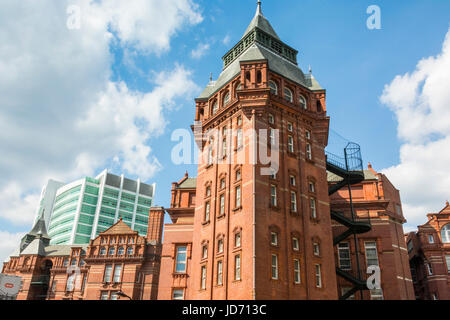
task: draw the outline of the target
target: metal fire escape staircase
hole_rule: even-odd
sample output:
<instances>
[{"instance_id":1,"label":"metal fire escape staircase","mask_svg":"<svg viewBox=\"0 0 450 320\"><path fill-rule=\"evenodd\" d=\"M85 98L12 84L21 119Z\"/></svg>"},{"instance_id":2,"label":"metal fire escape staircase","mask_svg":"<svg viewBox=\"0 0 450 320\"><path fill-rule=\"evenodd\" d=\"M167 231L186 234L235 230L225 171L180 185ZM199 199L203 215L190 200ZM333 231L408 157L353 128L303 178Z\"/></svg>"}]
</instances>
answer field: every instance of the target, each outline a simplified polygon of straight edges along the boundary
<instances>
[{"instance_id":1,"label":"metal fire escape staircase","mask_svg":"<svg viewBox=\"0 0 450 320\"><path fill-rule=\"evenodd\" d=\"M347 217L342 213L331 210L331 218L348 229L335 237L333 241L334 246L338 245L342 241L353 235L355 248L355 252L359 253L357 235L371 231L371 226L370 221L362 221L356 216L353 205L351 185L359 183L364 180L364 174L360 149L358 144L349 142L344 149L344 156L343 158L331 153L326 152L326 167L328 171L343 179L329 186L329 194L330 196L342 188L348 187L351 219ZM368 290L366 282L362 277L359 259L359 254L356 254L356 261L357 265L356 276L336 266L336 271L337 275L343 278L352 284L353 288L340 297L340 300L345 300L360 290L362 300L362 290Z\"/></svg>"}]
</instances>

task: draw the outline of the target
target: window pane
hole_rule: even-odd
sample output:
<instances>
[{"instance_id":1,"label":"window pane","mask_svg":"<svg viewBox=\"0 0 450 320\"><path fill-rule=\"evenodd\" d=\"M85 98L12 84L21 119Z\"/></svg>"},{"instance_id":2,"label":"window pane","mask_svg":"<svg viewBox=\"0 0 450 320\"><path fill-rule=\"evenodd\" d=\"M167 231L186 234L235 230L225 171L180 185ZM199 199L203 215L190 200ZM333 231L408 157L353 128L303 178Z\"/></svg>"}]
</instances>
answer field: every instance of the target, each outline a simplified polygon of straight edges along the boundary
<instances>
[{"instance_id":1,"label":"window pane","mask_svg":"<svg viewBox=\"0 0 450 320\"><path fill-rule=\"evenodd\" d=\"M176 264L176 268L175 272L180 273L184 273L186 270L186 266L187 248L184 246L180 246L182 247L177 247Z\"/></svg>"}]
</instances>

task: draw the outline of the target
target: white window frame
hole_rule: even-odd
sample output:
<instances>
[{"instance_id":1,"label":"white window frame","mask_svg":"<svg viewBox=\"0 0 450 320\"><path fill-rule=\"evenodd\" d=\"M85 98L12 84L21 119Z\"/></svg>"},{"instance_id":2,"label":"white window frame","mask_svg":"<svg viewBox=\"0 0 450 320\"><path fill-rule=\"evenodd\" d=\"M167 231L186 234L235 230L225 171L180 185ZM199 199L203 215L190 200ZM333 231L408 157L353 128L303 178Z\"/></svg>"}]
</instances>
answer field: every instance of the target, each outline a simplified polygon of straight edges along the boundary
<instances>
[{"instance_id":1,"label":"white window frame","mask_svg":"<svg viewBox=\"0 0 450 320\"><path fill-rule=\"evenodd\" d=\"M225 213L225 195L224 193L220 195L220 215L224 215Z\"/></svg>"},{"instance_id":2,"label":"white window frame","mask_svg":"<svg viewBox=\"0 0 450 320\"><path fill-rule=\"evenodd\" d=\"M288 150L290 153L294 153L294 140L292 136L288 136Z\"/></svg>"},{"instance_id":3,"label":"white window frame","mask_svg":"<svg viewBox=\"0 0 450 320\"><path fill-rule=\"evenodd\" d=\"M285 87L284 90L284 99L292 103L293 103L293 94L291 90L289 88Z\"/></svg>"},{"instance_id":4,"label":"white window frame","mask_svg":"<svg viewBox=\"0 0 450 320\"><path fill-rule=\"evenodd\" d=\"M306 110L307 110L307 103L306 98L302 95L300 95L299 98L299 102L303 109Z\"/></svg>"},{"instance_id":5,"label":"white window frame","mask_svg":"<svg viewBox=\"0 0 450 320\"><path fill-rule=\"evenodd\" d=\"M120 283L121 281L122 265L116 265L114 269L113 282L116 283Z\"/></svg>"},{"instance_id":6,"label":"white window frame","mask_svg":"<svg viewBox=\"0 0 450 320\"><path fill-rule=\"evenodd\" d=\"M321 265L319 264L315 264L315 278L316 282L315 283L317 288L322 288L322 282Z\"/></svg>"},{"instance_id":7,"label":"white window frame","mask_svg":"<svg viewBox=\"0 0 450 320\"><path fill-rule=\"evenodd\" d=\"M300 264L300 260L298 259L294 259L294 283L296 284L300 284L301 282Z\"/></svg>"},{"instance_id":8,"label":"white window frame","mask_svg":"<svg viewBox=\"0 0 450 320\"><path fill-rule=\"evenodd\" d=\"M271 258L272 272L272 279L274 280L278 280L279 276L278 263L278 255L276 254L272 254Z\"/></svg>"},{"instance_id":9,"label":"white window frame","mask_svg":"<svg viewBox=\"0 0 450 320\"><path fill-rule=\"evenodd\" d=\"M205 208L204 221L207 222L210 220L210 201L207 201L205 204Z\"/></svg>"},{"instance_id":10,"label":"white window frame","mask_svg":"<svg viewBox=\"0 0 450 320\"><path fill-rule=\"evenodd\" d=\"M310 198L310 202L311 216L314 219L318 218L317 217L317 210L316 199L314 198Z\"/></svg>"},{"instance_id":11,"label":"white window frame","mask_svg":"<svg viewBox=\"0 0 450 320\"><path fill-rule=\"evenodd\" d=\"M178 245L177 247L176 245L175 268L175 273L181 274L186 273L187 267L187 246L183 245ZM184 268L182 269L180 268L179 270L178 266L184 266ZM182 260L181 258L184 253L184 257Z\"/></svg>"},{"instance_id":12,"label":"white window frame","mask_svg":"<svg viewBox=\"0 0 450 320\"><path fill-rule=\"evenodd\" d=\"M429 244L434 244L434 236L430 234L428 236L428 240Z\"/></svg>"},{"instance_id":13,"label":"white window frame","mask_svg":"<svg viewBox=\"0 0 450 320\"><path fill-rule=\"evenodd\" d=\"M276 246L278 245L278 233L276 232L271 232L271 245Z\"/></svg>"},{"instance_id":14,"label":"white window frame","mask_svg":"<svg viewBox=\"0 0 450 320\"><path fill-rule=\"evenodd\" d=\"M217 263L217 285L219 286L223 285L223 261L221 260L220 259Z\"/></svg>"},{"instance_id":15,"label":"white window frame","mask_svg":"<svg viewBox=\"0 0 450 320\"><path fill-rule=\"evenodd\" d=\"M172 293L172 300L184 300L184 289L181 289L177 288L179 289L174 289ZM177 295L181 297L180 298L176 298L176 296L175 298L176 292L181 292L181 296L179 295Z\"/></svg>"},{"instance_id":16,"label":"white window frame","mask_svg":"<svg viewBox=\"0 0 450 320\"><path fill-rule=\"evenodd\" d=\"M235 272L234 277L236 281L241 280L241 255L239 254L237 255L235 255Z\"/></svg>"},{"instance_id":17,"label":"white window frame","mask_svg":"<svg viewBox=\"0 0 450 320\"><path fill-rule=\"evenodd\" d=\"M366 263L367 267L374 266L379 266L379 260L377 246L376 241L367 241L365 242L364 243L365 249L365 253ZM376 256L376 264L370 263L369 264L369 260L375 260L375 256ZM369 257L369 253L371 252L376 254L373 256Z\"/></svg>"},{"instance_id":18,"label":"white window frame","mask_svg":"<svg viewBox=\"0 0 450 320\"><path fill-rule=\"evenodd\" d=\"M204 265L202 266L201 267L201 288L202 290L206 289L206 285L207 273L206 266Z\"/></svg>"},{"instance_id":19,"label":"white window frame","mask_svg":"<svg viewBox=\"0 0 450 320\"><path fill-rule=\"evenodd\" d=\"M235 189L235 207L237 208L241 207L241 186L237 186Z\"/></svg>"},{"instance_id":20,"label":"white window frame","mask_svg":"<svg viewBox=\"0 0 450 320\"><path fill-rule=\"evenodd\" d=\"M105 268L104 275L103 279L104 283L110 283L112 279L113 266L111 265L106 265Z\"/></svg>"},{"instance_id":21,"label":"white window frame","mask_svg":"<svg viewBox=\"0 0 450 320\"><path fill-rule=\"evenodd\" d=\"M293 250L295 251L299 251L299 239L297 237L293 237L292 239L293 243L292 241Z\"/></svg>"},{"instance_id":22,"label":"white window frame","mask_svg":"<svg viewBox=\"0 0 450 320\"><path fill-rule=\"evenodd\" d=\"M278 206L277 205L277 189L276 185L271 185L271 205L274 207Z\"/></svg>"},{"instance_id":23,"label":"white window frame","mask_svg":"<svg viewBox=\"0 0 450 320\"><path fill-rule=\"evenodd\" d=\"M308 143L306 145L306 155L308 160L312 160L312 152L311 145L312 144Z\"/></svg>"},{"instance_id":24,"label":"white window frame","mask_svg":"<svg viewBox=\"0 0 450 320\"><path fill-rule=\"evenodd\" d=\"M297 193L293 191L291 191L291 211L293 212L297 212Z\"/></svg>"}]
</instances>

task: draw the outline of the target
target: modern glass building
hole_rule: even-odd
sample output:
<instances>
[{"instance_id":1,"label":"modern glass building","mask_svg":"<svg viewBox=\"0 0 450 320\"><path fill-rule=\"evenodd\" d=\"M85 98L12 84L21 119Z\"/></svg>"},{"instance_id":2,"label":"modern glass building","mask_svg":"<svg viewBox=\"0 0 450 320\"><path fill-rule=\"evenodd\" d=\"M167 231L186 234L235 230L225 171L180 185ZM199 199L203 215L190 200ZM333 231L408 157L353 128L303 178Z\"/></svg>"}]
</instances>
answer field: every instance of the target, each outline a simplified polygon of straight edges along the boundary
<instances>
[{"instance_id":1,"label":"modern glass building","mask_svg":"<svg viewBox=\"0 0 450 320\"><path fill-rule=\"evenodd\" d=\"M149 185L136 180L132 180L124 177L111 174L106 170L94 178L87 177L63 186L57 189L55 196L48 230L51 238L51 244L85 244L96 237L99 233L109 228L122 217L124 222L141 235L147 235L149 210L153 203L155 184Z\"/></svg>"}]
</instances>

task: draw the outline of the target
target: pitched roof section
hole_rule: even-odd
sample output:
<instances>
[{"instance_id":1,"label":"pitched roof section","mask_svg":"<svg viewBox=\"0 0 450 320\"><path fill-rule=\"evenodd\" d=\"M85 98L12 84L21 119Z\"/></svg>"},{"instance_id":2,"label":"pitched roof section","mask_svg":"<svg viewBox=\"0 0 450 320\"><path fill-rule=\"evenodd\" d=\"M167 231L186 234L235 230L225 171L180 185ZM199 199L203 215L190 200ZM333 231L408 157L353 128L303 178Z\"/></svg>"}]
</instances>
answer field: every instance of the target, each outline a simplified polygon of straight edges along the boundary
<instances>
[{"instance_id":1,"label":"pitched roof section","mask_svg":"<svg viewBox=\"0 0 450 320\"><path fill-rule=\"evenodd\" d=\"M37 238L36 238L25 248L21 254L22 255L35 255L44 256L46 255L45 250L45 245L41 239Z\"/></svg>"},{"instance_id":2,"label":"pitched roof section","mask_svg":"<svg viewBox=\"0 0 450 320\"><path fill-rule=\"evenodd\" d=\"M343 180L342 177L328 171L327 172L327 181L331 183L336 182L342 181ZM369 170L364 170L364 181L377 180L378 180L377 176L371 171Z\"/></svg>"},{"instance_id":3,"label":"pitched roof section","mask_svg":"<svg viewBox=\"0 0 450 320\"><path fill-rule=\"evenodd\" d=\"M128 234L130 233L135 234L139 232L132 230L121 218L119 221L108 229L103 232L100 233L100 235L120 234Z\"/></svg>"},{"instance_id":4,"label":"pitched roof section","mask_svg":"<svg viewBox=\"0 0 450 320\"><path fill-rule=\"evenodd\" d=\"M446 205L439 213L440 214L450 214L450 204L447 200Z\"/></svg>"},{"instance_id":5,"label":"pitched roof section","mask_svg":"<svg viewBox=\"0 0 450 320\"><path fill-rule=\"evenodd\" d=\"M196 187L197 182L197 178L187 178L187 179L182 182L182 183L177 186L177 189L195 189Z\"/></svg>"},{"instance_id":6,"label":"pitched roof section","mask_svg":"<svg viewBox=\"0 0 450 320\"><path fill-rule=\"evenodd\" d=\"M40 236L41 238L50 239L51 239L47 232L46 224L44 218L44 213L42 210L40 217L36 222L32 229L28 234L34 236Z\"/></svg>"},{"instance_id":7,"label":"pitched roof section","mask_svg":"<svg viewBox=\"0 0 450 320\"><path fill-rule=\"evenodd\" d=\"M256 13L250 24L246 30L242 38L241 39L245 38L252 30L256 27L270 35L278 40L280 40L280 39L273 28L272 27L268 20L266 19L262 13L261 7L261 3L262 2L258 1L258 5Z\"/></svg>"}]
</instances>

